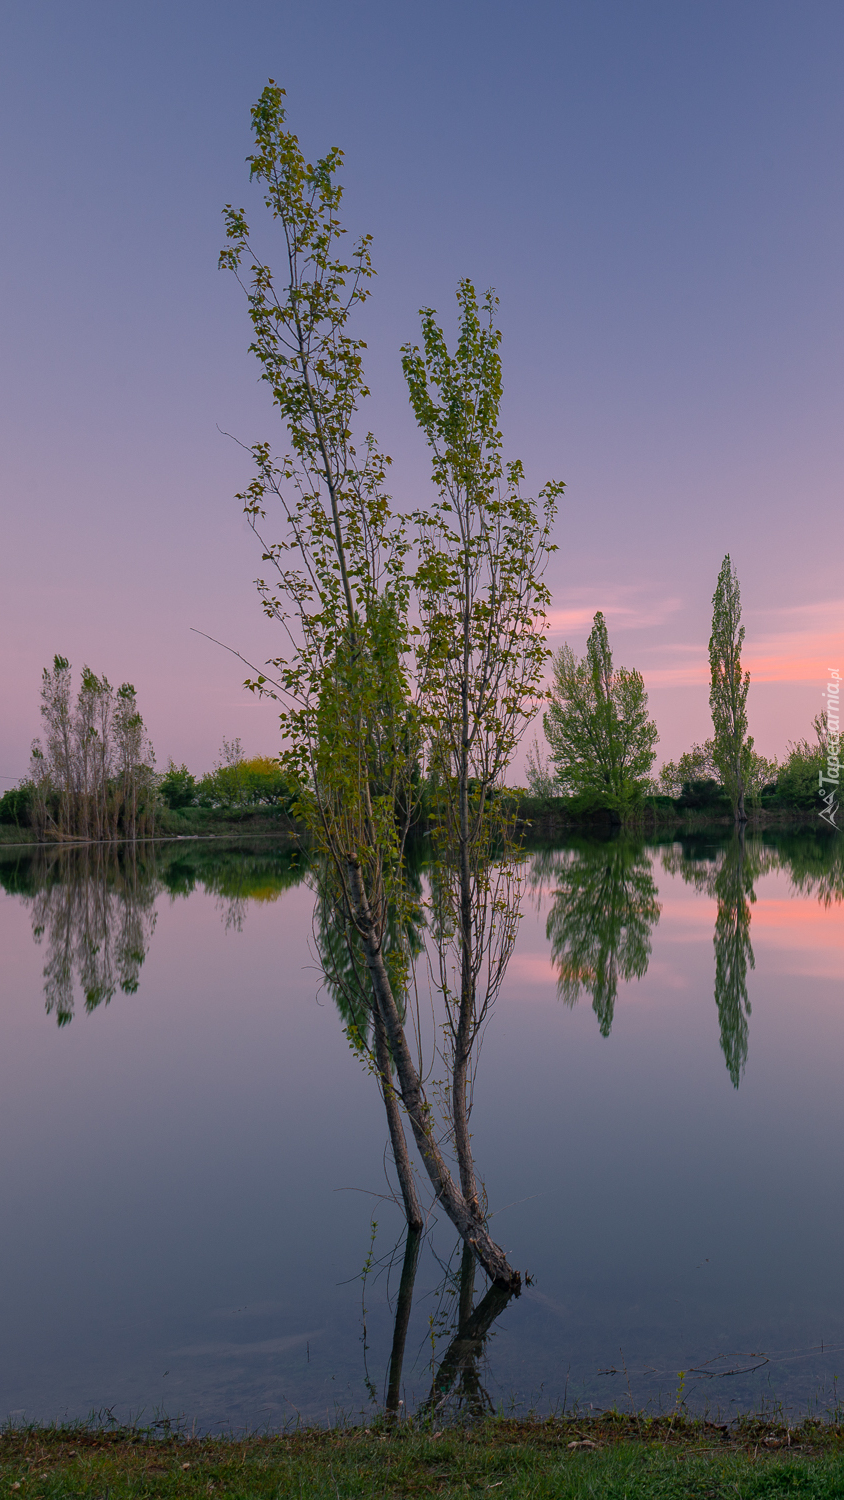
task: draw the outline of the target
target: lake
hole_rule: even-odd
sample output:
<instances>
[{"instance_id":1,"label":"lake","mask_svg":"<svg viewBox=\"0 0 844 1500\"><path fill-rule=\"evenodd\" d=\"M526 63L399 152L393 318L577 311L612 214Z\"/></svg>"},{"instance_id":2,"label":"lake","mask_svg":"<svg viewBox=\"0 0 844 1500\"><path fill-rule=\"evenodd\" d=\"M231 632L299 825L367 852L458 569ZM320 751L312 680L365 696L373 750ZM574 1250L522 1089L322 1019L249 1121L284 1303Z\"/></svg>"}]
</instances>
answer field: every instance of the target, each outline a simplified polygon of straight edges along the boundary
<instances>
[{"instance_id":1,"label":"lake","mask_svg":"<svg viewBox=\"0 0 844 1500\"><path fill-rule=\"evenodd\" d=\"M408 1319L400 1377L392 1371L406 1411L420 1408L435 1385L437 1403L529 1412L609 1405L719 1411L724 1415L781 1401L790 1411L834 1407L844 1358L842 1146L844 1142L844 838L808 830L748 839L744 851L720 828L674 842L578 839L528 852L520 934L480 1055L471 1128L496 1238L531 1284L460 1344L454 1332L487 1289L480 1270L472 1282L449 1222L432 1208L410 1301L399 1295L404 1253L403 1216L391 1198L383 1104L319 978L306 860L266 839L243 845L182 841L121 851L0 849L2 1198L0 1418L183 1418L198 1431L357 1419L384 1403L397 1310Z\"/></svg>"}]
</instances>

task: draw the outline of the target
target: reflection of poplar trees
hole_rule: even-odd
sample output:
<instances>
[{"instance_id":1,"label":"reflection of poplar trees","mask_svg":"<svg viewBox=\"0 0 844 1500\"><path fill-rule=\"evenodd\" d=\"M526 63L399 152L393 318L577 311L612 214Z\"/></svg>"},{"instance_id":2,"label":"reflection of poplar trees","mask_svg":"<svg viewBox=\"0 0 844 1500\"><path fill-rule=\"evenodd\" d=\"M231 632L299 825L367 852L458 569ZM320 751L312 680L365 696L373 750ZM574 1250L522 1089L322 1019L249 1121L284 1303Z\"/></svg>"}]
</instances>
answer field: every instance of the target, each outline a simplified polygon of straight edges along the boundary
<instances>
[{"instance_id":1,"label":"reflection of poplar trees","mask_svg":"<svg viewBox=\"0 0 844 1500\"><path fill-rule=\"evenodd\" d=\"M731 1080L737 1088L747 1062L749 1039L748 1018L751 1012L747 981L748 970L756 966L750 938L751 906L756 900L754 884L759 876L778 866L780 862L776 849L764 846L759 840L745 840L743 833L736 833L728 846L717 852L714 858L694 859L677 845L663 855L664 868L716 900L717 907L713 942L715 955L715 997L719 1021L721 1046Z\"/></svg>"},{"instance_id":2,"label":"reflection of poplar trees","mask_svg":"<svg viewBox=\"0 0 844 1500\"><path fill-rule=\"evenodd\" d=\"M645 976L651 952L651 934L661 914L650 859L641 844L621 839L599 844L583 843L566 852L538 856L534 863L534 879L553 881L555 888L546 928L558 977L558 995L572 1007L583 991L590 993L602 1036L610 1035L619 981Z\"/></svg>"},{"instance_id":3,"label":"reflection of poplar trees","mask_svg":"<svg viewBox=\"0 0 844 1500\"><path fill-rule=\"evenodd\" d=\"M314 931L323 975L355 1052L368 1061L376 1075L385 1108L392 1151L405 1209L409 1236L421 1230L423 1222L399 1106L399 1096L394 1079L394 1069L386 1028L378 1007L374 1003L365 949L341 899L335 898L332 866L325 859L316 872L317 895L314 911ZM408 860L406 865L401 918L392 904L388 905L382 935L382 954L401 1022L405 1024L410 965L422 948L419 927L421 920L419 875Z\"/></svg>"},{"instance_id":4,"label":"reflection of poplar trees","mask_svg":"<svg viewBox=\"0 0 844 1500\"><path fill-rule=\"evenodd\" d=\"M751 1009L747 986L747 971L756 967L750 939L751 905L756 900L753 882L757 871L741 837L737 836L733 841L715 878L714 888L717 901L717 911L714 934L715 966L715 995L720 1027L721 1045L732 1082L737 1089L746 1064L748 1052L748 1019Z\"/></svg>"},{"instance_id":5,"label":"reflection of poplar trees","mask_svg":"<svg viewBox=\"0 0 844 1500\"><path fill-rule=\"evenodd\" d=\"M271 902L302 878L307 861L295 850L240 847L233 849L135 841L38 850L37 854L0 863L0 887L31 906L34 939L47 947L44 975L47 1009L64 1026L73 1016L76 990L81 990L88 1012L109 1001L117 991L134 994L155 926L155 902L160 892L185 896L199 886L218 898L227 928L241 926L248 901Z\"/></svg>"},{"instance_id":6,"label":"reflection of poplar trees","mask_svg":"<svg viewBox=\"0 0 844 1500\"><path fill-rule=\"evenodd\" d=\"M60 859L45 863L32 903L33 934L37 942L46 944L46 961L43 972L47 1014L54 1014L60 1027L72 1020L77 986L84 996L86 1013L108 1003L118 989L126 994L134 993L156 922L155 901L161 887L154 868L138 858L132 845L119 855L114 847L90 846L68 852Z\"/></svg>"}]
</instances>

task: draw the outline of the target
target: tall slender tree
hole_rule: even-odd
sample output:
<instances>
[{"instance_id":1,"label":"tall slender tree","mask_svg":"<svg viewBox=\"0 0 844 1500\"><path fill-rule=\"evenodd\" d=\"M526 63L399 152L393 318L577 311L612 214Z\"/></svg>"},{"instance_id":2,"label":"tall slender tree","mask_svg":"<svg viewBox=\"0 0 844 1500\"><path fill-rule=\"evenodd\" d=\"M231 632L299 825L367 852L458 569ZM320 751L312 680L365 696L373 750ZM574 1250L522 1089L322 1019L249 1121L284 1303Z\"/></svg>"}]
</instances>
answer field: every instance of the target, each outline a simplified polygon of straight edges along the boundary
<instances>
[{"instance_id":1,"label":"tall slender tree","mask_svg":"<svg viewBox=\"0 0 844 1500\"><path fill-rule=\"evenodd\" d=\"M728 553L722 564L713 598L712 628L709 644L710 672L710 704L713 726L713 759L732 804L736 826L746 824L745 798L752 762L753 740L747 733L747 700L751 674L742 671L741 652L746 630L741 623L741 606L738 576Z\"/></svg>"},{"instance_id":2,"label":"tall slender tree","mask_svg":"<svg viewBox=\"0 0 844 1500\"><path fill-rule=\"evenodd\" d=\"M502 386L499 331L495 326L496 296L489 290L480 308L473 283L465 278L458 286L459 327L455 353L451 354L433 308L422 309L422 346L404 346L403 365L414 413L431 449L435 499L416 515L419 557L416 584L422 622L417 657L421 719L434 794L431 833L438 860L433 881L440 989L447 1009L450 1042L452 1124L463 1193L475 1213L481 1212L470 1141L471 1058L479 1032L499 991L514 942L520 906L519 862L513 858L513 823L501 793L504 774L540 700L544 665L549 654L544 632L548 592L541 576L552 545L551 530L563 484L552 480L539 493L539 503L521 493L522 464L503 461L499 414Z\"/></svg>"},{"instance_id":3,"label":"tall slender tree","mask_svg":"<svg viewBox=\"0 0 844 1500\"><path fill-rule=\"evenodd\" d=\"M280 281L253 248L244 212L225 210L228 241L220 263L237 274L247 294L254 333L252 345L287 431L293 452L276 462L267 443L255 446L256 475L241 500L259 536L271 501L277 501L287 526L281 541L263 541L263 558L275 571L275 581L258 580L265 610L287 633L287 650L247 684L278 699L287 763L301 785L300 811L323 858L328 895L368 976L377 1040L383 1028L398 1095L437 1198L493 1281L515 1291L521 1283L474 1206L454 1180L442 1149L432 1107L406 1035L396 994L408 985L408 950L384 950L390 919L401 925L404 856L420 734L408 677L409 638L406 528L385 490L388 461L370 433L356 447L354 430L359 404L367 393L363 372L363 342L352 334L350 320L367 299L372 272L369 236L361 239L347 258L341 256L339 150L309 165L286 124L282 90L270 81L252 112L256 148L249 160L252 177L262 184L265 205L281 229L285 262ZM394 1095L383 1052L379 1070L386 1104Z\"/></svg>"}]
</instances>

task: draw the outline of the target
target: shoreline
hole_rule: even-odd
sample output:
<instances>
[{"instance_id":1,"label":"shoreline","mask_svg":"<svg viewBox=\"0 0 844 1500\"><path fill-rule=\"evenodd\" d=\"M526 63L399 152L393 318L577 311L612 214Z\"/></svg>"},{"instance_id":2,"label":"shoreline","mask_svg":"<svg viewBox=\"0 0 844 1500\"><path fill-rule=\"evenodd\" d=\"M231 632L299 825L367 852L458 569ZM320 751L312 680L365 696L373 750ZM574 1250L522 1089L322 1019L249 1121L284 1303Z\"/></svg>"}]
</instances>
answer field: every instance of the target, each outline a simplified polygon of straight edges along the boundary
<instances>
[{"instance_id":1,"label":"shoreline","mask_svg":"<svg viewBox=\"0 0 844 1500\"><path fill-rule=\"evenodd\" d=\"M626 835L645 838L655 835L702 833L711 830L727 837L736 827L732 815L708 813L702 810L642 806L623 820L617 812L604 808L573 810L563 798L544 801L520 798L515 813L517 833L528 843L568 834L586 835L601 839ZM100 840L77 838L37 839L29 830L0 824L0 849L59 849L140 847L168 843L229 842L250 839L277 839L291 846L305 847L307 833L284 814L275 819L252 815L244 819L215 817L195 830L171 829L143 837ZM750 809L744 831L749 834L771 830L815 830L828 837L844 830L822 826L817 811L777 807ZM424 824L419 824L412 836L424 834Z\"/></svg>"},{"instance_id":2,"label":"shoreline","mask_svg":"<svg viewBox=\"0 0 844 1500\"><path fill-rule=\"evenodd\" d=\"M176 1496L198 1500L216 1492L250 1500L302 1494L322 1500L380 1495L429 1495L453 1497L490 1492L504 1500L530 1495L565 1500L589 1494L616 1495L641 1500L656 1493L668 1500L693 1496L836 1495L844 1484L844 1426L841 1421L806 1418L792 1425L776 1417L744 1416L728 1424L675 1411L659 1416L614 1411L521 1419L501 1415L472 1420L471 1411L458 1414L452 1426L435 1414L418 1426L412 1417L395 1422L378 1412L367 1425L301 1426L284 1434L196 1435L162 1417L148 1428L72 1423L60 1426L7 1426L0 1434L0 1482L5 1492L57 1497Z\"/></svg>"}]
</instances>

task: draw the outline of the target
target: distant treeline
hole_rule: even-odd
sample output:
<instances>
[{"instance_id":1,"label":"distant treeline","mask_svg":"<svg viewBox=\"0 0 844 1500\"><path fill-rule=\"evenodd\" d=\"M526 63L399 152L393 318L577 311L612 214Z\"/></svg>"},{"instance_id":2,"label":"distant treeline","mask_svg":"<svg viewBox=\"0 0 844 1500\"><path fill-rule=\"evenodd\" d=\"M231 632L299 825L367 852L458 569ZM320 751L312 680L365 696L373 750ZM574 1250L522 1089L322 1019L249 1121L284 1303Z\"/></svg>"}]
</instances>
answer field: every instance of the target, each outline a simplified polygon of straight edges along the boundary
<instances>
[{"instance_id":1,"label":"distant treeline","mask_svg":"<svg viewBox=\"0 0 844 1500\"><path fill-rule=\"evenodd\" d=\"M713 662L710 698L714 734L653 774L659 732L648 712L648 699L641 672L614 665L604 616L598 611L582 660L565 644L552 658L552 681L543 722L549 753L544 753L536 739L528 756L528 788L531 798L544 801L565 799L574 815L603 807L625 820L649 801L670 802L680 811L706 811L713 815L732 810L737 821L743 821L744 808L779 807L808 811L821 809L819 787L830 762L837 767L837 720L829 726L826 712L815 715L812 726L814 738L789 742L782 761L759 755L747 730L745 706L751 676L741 671L740 648L743 640L738 582L728 556L724 561L716 593L710 654ZM725 670L715 642L722 593L729 599L729 640L721 652L729 667ZM727 733L720 699L733 694L741 701L733 706L734 727Z\"/></svg>"},{"instance_id":2,"label":"distant treeline","mask_svg":"<svg viewBox=\"0 0 844 1500\"><path fill-rule=\"evenodd\" d=\"M171 759L163 774L155 770L155 755L137 707L135 688L126 682L117 690L85 666L76 700L72 698L70 665L59 655L42 677L41 706L45 735L33 743L30 774L0 798L0 823L33 830L40 840L142 838L182 827L181 817L202 820L202 813L252 815L264 810L291 816L301 792L273 757L245 757L240 739L224 740L214 768L197 776ZM675 761L665 762L656 776L649 774L655 733L642 712L639 736L649 739L641 765L625 768L617 789L601 773L602 741L612 742L613 728L593 706L595 725L581 708L587 731L579 756L557 736L551 714L544 722L555 753L546 760L536 743L528 758L528 794L533 803L566 802L566 812L575 820L601 809L622 813L624 822L648 805L722 816L732 805L717 766L713 739L694 745ZM811 811L818 807L818 785L827 755L826 715L818 713L813 722L814 738L790 742L781 762L749 750L746 785L749 806ZM416 804L413 822L424 827L437 787L419 770L412 789ZM617 669L617 677L629 691L628 678L646 706L639 674Z\"/></svg>"},{"instance_id":3,"label":"distant treeline","mask_svg":"<svg viewBox=\"0 0 844 1500\"><path fill-rule=\"evenodd\" d=\"M108 681L85 666L77 695L73 696L70 664L65 657L55 656L52 669L43 671L41 689L42 737L33 741L29 775L0 798L0 823L34 831L40 841L92 840L98 842L153 837L168 830L168 815L193 808L220 811L268 808L289 812L297 791L272 757L245 758L239 738L224 742L215 768L198 778L171 760L163 774L156 771L154 751L138 709L134 685L125 683L115 690Z\"/></svg>"},{"instance_id":4,"label":"distant treeline","mask_svg":"<svg viewBox=\"0 0 844 1500\"><path fill-rule=\"evenodd\" d=\"M52 671L44 669L41 688L41 714L44 727L43 738L33 741L29 776L0 799L0 821L33 828L41 839L61 840L79 838L101 841L152 836L155 826L156 796L153 752L137 705L135 687L126 681L116 691L107 679L84 667L79 692L73 697L70 665L66 657L55 656Z\"/></svg>"},{"instance_id":5,"label":"distant treeline","mask_svg":"<svg viewBox=\"0 0 844 1500\"><path fill-rule=\"evenodd\" d=\"M721 817L731 811L732 802L712 759L712 740L701 745L695 744L676 761L666 762L655 777L643 778L635 789L629 788L623 802L598 788L583 788L568 796L554 770L534 749L528 769L528 791L533 802L565 801L572 817L605 808L633 817L648 806L670 808L679 812L699 812ZM816 742L805 739L790 743L782 761L770 760L752 751L746 789L747 805L755 809L786 809L808 813L819 808L819 775L826 767L826 740L821 715L815 720Z\"/></svg>"},{"instance_id":6,"label":"distant treeline","mask_svg":"<svg viewBox=\"0 0 844 1500\"><path fill-rule=\"evenodd\" d=\"M813 721L814 742L805 738L788 744L785 756L781 761L767 759L751 750L748 783L749 799L752 805L770 804L809 810L817 807L819 776L825 769L827 746L826 714L818 714ZM725 794L715 762L713 740L708 740L702 745L695 745L676 761L664 763L655 784L655 789L691 807Z\"/></svg>"},{"instance_id":7,"label":"distant treeline","mask_svg":"<svg viewBox=\"0 0 844 1500\"><path fill-rule=\"evenodd\" d=\"M212 770L197 778L190 772L185 764L178 766L171 760L166 771L158 780L158 794L161 801L169 810L178 811L193 807L212 809L237 809L261 807L274 807L289 812L296 799L297 789L275 759L266 756L244 757L240 739L224 740L218 761Z\"/></svg>"}]
</instances>

